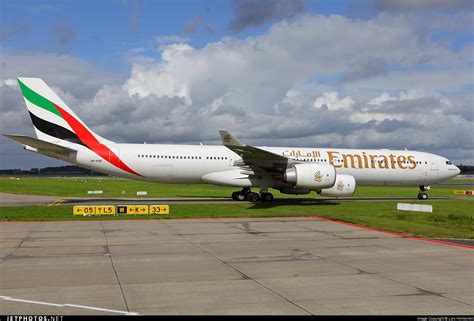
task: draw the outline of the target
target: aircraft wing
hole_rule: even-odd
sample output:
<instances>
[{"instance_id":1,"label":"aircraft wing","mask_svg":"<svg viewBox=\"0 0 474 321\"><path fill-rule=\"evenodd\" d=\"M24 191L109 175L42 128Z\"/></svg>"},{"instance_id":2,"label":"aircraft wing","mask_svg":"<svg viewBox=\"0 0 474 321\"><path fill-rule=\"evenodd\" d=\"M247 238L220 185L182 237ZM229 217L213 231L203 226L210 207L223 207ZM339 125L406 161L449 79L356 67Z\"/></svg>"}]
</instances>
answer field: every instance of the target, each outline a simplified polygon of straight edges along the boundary
<instances>
[{"instance_id":1,"label":"aircraft wing","mask_svg":"<svg viewBox=\"0 0 474 321\"><path fill-rule=\"evenodd\" d=\"M234 136L228 131L223 129L219 131L223 145L239 155L242 159L242 164L235 163L235 165L247 166L254 170L254 172L262 169L267 172L274 173L280 173L284 172L290 163L301 163L287 157L270 152L260 148L245 144Z\"/></svg>"},{"instance_id":2,"label":"aircraft wing","mask_svg":"<svg viewBox=\"0 0 474 321\"><path fill-rule=\"evenodd\" d=\"M2 135L8 138L30 147L37 149L39 153L42 151L68 155L68 154L77 152L77 150L66 147L52 143L40 140L32 137L21 135L13 135Z\"/></svg>"}]
</instances>

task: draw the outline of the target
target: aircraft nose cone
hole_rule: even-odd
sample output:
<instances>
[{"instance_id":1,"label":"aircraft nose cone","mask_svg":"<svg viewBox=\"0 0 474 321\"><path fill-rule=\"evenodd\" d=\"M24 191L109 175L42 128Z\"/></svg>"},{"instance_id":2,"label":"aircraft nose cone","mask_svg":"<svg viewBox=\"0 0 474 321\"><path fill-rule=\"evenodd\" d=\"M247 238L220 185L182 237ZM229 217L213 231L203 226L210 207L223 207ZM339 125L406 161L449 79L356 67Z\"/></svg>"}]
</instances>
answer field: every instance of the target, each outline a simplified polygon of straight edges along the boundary
<instances>
[{"instance_id":1,"label":"aircraft nose cone","mask_svg":"<svg viewBox=\"0 0 474 321\"><path fill-rule=\"evenodd\" d=\"M456 166L456 176L460 174L461 170Z\"/></svg>"}]
</instances>

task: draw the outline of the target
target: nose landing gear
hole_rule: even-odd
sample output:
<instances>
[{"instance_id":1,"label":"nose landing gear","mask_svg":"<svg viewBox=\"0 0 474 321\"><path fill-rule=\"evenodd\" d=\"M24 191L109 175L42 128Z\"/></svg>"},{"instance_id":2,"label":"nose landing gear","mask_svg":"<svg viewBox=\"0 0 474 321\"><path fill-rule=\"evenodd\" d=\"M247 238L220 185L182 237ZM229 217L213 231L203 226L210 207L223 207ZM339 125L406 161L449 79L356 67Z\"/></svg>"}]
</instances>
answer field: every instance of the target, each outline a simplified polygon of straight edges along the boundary
<instances>
[{"instance_id":1,"label":"nose landing gear","mask_svg":"<svg viewBox=\"0 0 474 321\"><path fill-rule=\"evenodd\" d=\"M430 186L422 185L420 187L419 185L420 191L420 193L418 193L418 199L420 200L424 200L428 199L428 194L424 192L431 190L430 189Z\"/></svg>"}]
</instances>

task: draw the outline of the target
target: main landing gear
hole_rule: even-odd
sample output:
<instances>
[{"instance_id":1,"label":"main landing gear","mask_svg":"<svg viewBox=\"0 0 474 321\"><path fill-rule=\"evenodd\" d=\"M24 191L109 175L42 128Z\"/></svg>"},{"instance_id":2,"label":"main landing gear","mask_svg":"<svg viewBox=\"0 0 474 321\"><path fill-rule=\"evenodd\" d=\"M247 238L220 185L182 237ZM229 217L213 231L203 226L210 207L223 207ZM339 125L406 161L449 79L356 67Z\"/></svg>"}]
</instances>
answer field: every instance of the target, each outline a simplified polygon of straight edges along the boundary
<instances>
[{"instance_id":1,"label":"main landing gear","mask_svg":"<svg viewBox=\"0 0 474 321\"><path fill-rule=\"evenodd\" d=\"M420 191L420 193L418 193L418 199L421 200L427 200L428 198L428 194L424 192L431 190L430 189L430 186L421 185L420 187L419 185Z\"/></svg>"},{"instance_id":2,"label":"main landing gear","mask_svg":"<svg viewBox=\"0 0 474 321\"><path fill-rule=\"evenodd\" d=\"M273 200L273 196L271 193L265 192L262 191L259 195L259 193L251 192L250 188L246 187L247 188L243 188L240 192L236 191L232 193L232 199L236 201L245 201L256 202L260 200L262 201L269 202Z\"/></svg>"}]
</instances>

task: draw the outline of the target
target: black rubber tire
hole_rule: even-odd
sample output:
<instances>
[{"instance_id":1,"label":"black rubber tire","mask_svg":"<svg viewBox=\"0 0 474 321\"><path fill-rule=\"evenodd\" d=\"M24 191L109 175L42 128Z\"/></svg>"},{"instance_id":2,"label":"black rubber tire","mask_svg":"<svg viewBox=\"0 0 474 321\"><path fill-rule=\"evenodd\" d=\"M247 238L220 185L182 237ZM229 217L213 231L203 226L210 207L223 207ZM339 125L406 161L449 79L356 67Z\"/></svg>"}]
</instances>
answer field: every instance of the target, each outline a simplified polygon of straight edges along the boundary
<instances>
[{"instance_id":1,"label":"black rubber tire","mask_svg":"<svg viewBox=\"0 0 474 321\"><path fill-rule=\"evenodd\" d=\"M246 195L239 193L237 199L238 201L242 201L246 200Z\"/></svg>"},{"instance_id":2,"label":"black rubber tire","mask_svg":"<svg viewBox=\"0 0 474 321\"><path fill-rule=\"evenodd\" d=\"M239 196L240 192L233 192L232 194L232 198L234 201L238 201L239 200Z\"/></svg>"},{"instance_id":3,"label":"black rubber tire","mask_svg":"<svg viewBox=\"0 0 474 321\"><path fill-rule=\"evenodd\" d=\"M256 193L251 192L246 195L247 200L251 202L257 202L259 199L260 198L258 194Z\"/></svg>"},{"instance_id":4,"label":"black rubber tire","mask_svg":"<svg viewBox=\"0 0 474 321\"><path fill-rule=\"evenodd\" d=\"M270 193L262 193L261 198L262 201L267 202L271 202L273 199L273 195Z\"/></svg>"},{"instance_id":5,"label":"black rubber tire","mask_svg":"<svg viewBox=\"0 0 474 321\"><path fill-rule=\"evenodd\" d=\"M421 193L418 194L418 199L421 200L427 200L428 198L428 194L424 193L419 192Z\"/></svg>"}]
</instances>

